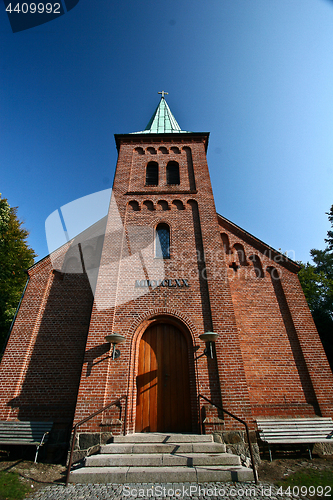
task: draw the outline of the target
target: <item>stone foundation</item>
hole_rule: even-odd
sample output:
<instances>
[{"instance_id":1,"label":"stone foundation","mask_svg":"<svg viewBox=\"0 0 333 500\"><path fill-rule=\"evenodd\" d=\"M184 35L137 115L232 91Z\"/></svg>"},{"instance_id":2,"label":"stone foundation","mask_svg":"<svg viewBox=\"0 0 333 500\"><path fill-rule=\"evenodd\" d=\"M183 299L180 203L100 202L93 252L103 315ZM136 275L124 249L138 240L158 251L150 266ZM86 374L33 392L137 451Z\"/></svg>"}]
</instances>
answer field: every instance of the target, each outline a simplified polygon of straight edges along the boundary
<instances>
[{"instance_id":1,"label":"stone foundation","mask_svg":"<svg viewBox=\"0 0 333 500\"><path fill-rule=\"evenodd\" d=\"M226 431L219 433L213 433L215 443L216 442L226 443L226 451L229 453L235 454L240 456L243 463L246 467L251 467L251 459L250 454L249 447L247 443L246 433L241 431ZM254 459L256 466L260 465L261 461L260 457L259 448L257 441L256 435L254 432L250 432L250 437Z\"/></svg>"},{"instance_id":2,"label":"stone foundation","mask_svg":"<svg viewBox=\"0 0 333 500\"><path fill-rule=\"evenodd\" d=\"M333 455L333 442L330 442L326 443L316 443L313 447L312 453L314 454L323 455Z\"/></svg>"},{"instance_id":3,"label":"stone foundation","mask_svg":"<svg viewBox=\"0 0 333 500\"><path fill-rule=\"evenodd\" d=\"M109 432L95 432L97 433L78 432L76 436L72 462L76 463L80 461L84 458L91 455L96 453L100 450L100 446L106 444L113 442L114 433ZM66 464L68 465L69 458L72 442L71 440L68 452L67 460Z\"/></svg>"}]
</instances>

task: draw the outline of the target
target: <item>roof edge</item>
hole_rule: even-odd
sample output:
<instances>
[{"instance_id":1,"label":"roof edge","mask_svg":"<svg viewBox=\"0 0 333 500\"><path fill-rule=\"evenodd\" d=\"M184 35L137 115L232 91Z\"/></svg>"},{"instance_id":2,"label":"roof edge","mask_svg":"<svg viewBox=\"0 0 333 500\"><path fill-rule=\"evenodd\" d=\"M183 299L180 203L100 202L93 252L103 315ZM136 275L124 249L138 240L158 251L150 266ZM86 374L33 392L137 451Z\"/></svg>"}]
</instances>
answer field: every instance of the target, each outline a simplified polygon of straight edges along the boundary
<instances>
[{"instance_id":1,"label":"roof edge","mask_svg":"<svg viewBox=\"0 0 333 500\"><path fill-rule=\"evenodd\" d=\"M162 142L166 139L172 139L178 141L182 139L187 139L191 138L198 137L206 138L205 145L205 150L207 153L208 144L209 140L210 132L183 132L175 133L171 132L167 133L142 133L114 134L117 150L119 153L120 145L121 141L126 139L127 141L135 143L150 142Z\"/></svg>"}]
</instances>

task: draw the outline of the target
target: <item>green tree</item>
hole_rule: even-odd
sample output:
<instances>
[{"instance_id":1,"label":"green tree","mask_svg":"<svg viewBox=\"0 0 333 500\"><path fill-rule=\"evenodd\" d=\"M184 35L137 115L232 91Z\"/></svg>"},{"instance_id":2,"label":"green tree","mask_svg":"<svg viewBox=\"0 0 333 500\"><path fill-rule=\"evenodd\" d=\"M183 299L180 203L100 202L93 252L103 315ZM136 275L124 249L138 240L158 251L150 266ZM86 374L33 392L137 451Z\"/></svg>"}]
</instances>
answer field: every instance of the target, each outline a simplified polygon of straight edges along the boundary
<instances>
[{"instance_id":1,"label":"green tree","mask_svg":"<svg viewBox=\"0 0 333 500\"><path fill-rule=\"evenodd\" d=\"M333 231L329 229L325 242L328 244L324 250L311 249L310 254L314 263L301 264L302 268L299 273L299 277L303 290L311 311L329 361L333 370ZM333 204L327 215L333 229Z\"/></svg>"},{"instance_id":2,"label":"green tree","mask_svg":"<svg viewBox=\"0 0 333 500\"><path fill-rule=\"evenodd\" d=\"M5 342L18 304L27 279L25 270L33 264L36 254L27 244L28 231L22 227L23 222L18 219L17 214L17 207L10 207L6 198L2 199L0 193L0 353Z\"/></svg>"}]
</instances>

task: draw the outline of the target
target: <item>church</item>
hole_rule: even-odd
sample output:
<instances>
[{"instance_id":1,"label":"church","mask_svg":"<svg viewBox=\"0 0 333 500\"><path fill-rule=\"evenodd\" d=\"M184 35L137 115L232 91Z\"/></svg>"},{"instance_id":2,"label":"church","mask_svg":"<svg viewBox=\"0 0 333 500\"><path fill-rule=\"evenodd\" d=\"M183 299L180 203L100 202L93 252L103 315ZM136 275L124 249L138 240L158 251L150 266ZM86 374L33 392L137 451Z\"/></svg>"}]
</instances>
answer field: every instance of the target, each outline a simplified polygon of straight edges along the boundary
<instances>
[{"instance_id":1,"label":"church","mask_svg":"<svg viewBox=\"0 0 333 500\"><path fill-rule=\"evenodd\" d=\"M206 157L210 133L182 131L170 109L163 94L146 128L138 132L115 135L118 157L108 215L72 240L28 269L28 281L0 367L1 386L0 421L53 421L49 448L67 450L72 426L113 402L118 402L80 426L82 452L110 435L159 432L221 434L241 429L240 424L221 411L221 407L247 422L251 430L255 431L257 418L333 417L333 376L298 279L298 264L216 212Z\"/></svg>"}]
</instances>

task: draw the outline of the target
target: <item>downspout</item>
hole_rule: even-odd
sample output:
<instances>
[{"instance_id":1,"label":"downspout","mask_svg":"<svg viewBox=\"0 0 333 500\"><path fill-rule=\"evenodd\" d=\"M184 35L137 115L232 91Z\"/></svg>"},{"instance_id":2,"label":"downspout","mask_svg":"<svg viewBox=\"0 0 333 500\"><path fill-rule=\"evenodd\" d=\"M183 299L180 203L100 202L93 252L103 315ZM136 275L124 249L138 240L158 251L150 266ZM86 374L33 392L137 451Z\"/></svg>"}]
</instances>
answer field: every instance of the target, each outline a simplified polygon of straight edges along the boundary
<instances>
[{"instance_id":1,"label":"downspout","mask_svg":"<svg viewBox=\"0 0 333 500\"><path fill-rule=\"evenodd\" d=\"M27 287L30 279L30 278L29 274L24 288L24 289L22 293L17 307L12 321L5 341L1 352L0 359L1 360L8 342L11 332L13 328L14 324L16 318L22 301Z\"/></svg>"}]
</instances>

